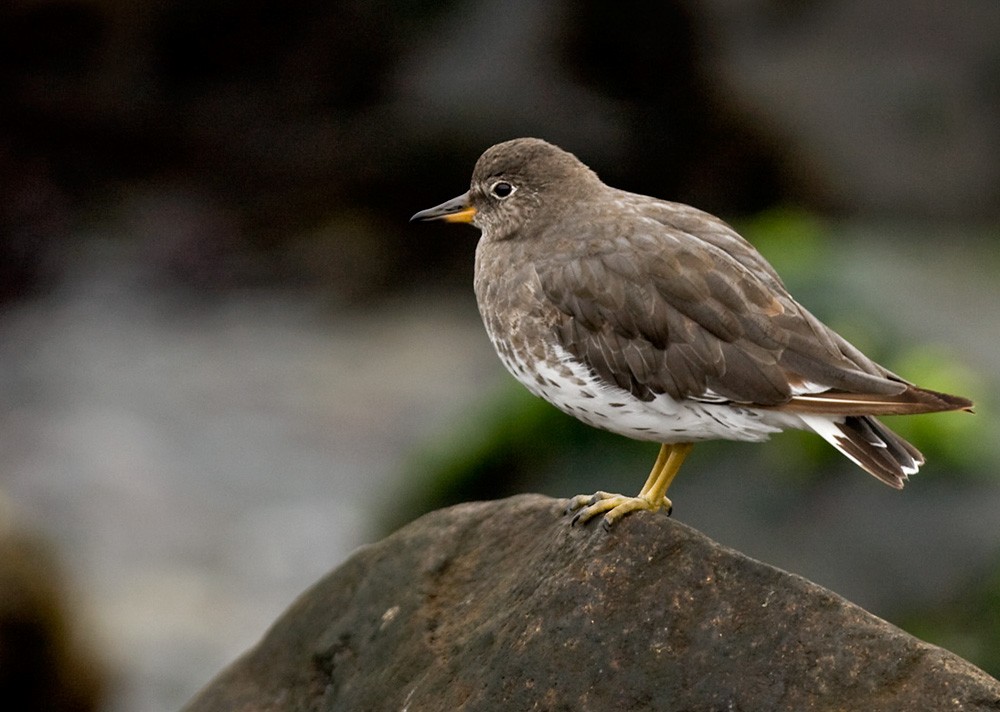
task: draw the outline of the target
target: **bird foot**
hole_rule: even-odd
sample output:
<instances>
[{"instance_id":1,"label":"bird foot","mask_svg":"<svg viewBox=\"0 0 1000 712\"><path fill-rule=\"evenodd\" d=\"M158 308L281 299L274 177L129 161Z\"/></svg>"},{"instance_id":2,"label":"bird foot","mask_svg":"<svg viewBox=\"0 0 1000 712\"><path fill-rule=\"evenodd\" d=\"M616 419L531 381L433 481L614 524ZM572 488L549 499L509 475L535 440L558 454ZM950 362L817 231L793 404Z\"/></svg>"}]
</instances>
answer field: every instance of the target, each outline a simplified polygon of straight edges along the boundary
<instances>
[{"instance_id":1,"label":"bird foot","mask_svg":"<svg viewBox=\"0 0 1000 712\"><path fill-rule=\"evenodd\" d=\"M672 504L668 497L663 497L657 502L642 495L631 497L602 491L598 491L592 495L577 495L571 499L567 508L567 514L576 512L571 521L571 525L584 524L591 519L601 514L605 514L603 523L603 527L607 530L617 521L625 515L637 510L656 511L666 509L668 517L672 510Z\"/></svg>"}]
</instances>

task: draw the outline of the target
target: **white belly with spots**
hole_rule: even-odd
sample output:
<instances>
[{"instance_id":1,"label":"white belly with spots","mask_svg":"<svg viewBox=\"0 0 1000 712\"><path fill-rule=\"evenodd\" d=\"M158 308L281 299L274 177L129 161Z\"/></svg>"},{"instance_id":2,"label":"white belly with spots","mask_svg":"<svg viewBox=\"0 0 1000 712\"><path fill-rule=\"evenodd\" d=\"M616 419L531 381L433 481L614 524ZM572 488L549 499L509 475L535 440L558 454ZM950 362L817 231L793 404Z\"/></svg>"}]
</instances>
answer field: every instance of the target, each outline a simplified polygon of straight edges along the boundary
<instances>
[{"instance_id":1,"label":"white belly with spots","mask_svg":"<svg viewBox=\"0 0 1000 712\"><path fill-rule=\"evenodd\" d=\"M771 434L790 428L803 429L808 428L798 416L773 411L689 400L678 401L665 394L647 402L614 385L608 385L598 379L560 347L554 346L560 367L535 363L530 371L510 350L496 349L505 366L529 391L589 425L634 439L668 444L719 439L750 441L765 441Z\"/></svg>"}]
</instances>

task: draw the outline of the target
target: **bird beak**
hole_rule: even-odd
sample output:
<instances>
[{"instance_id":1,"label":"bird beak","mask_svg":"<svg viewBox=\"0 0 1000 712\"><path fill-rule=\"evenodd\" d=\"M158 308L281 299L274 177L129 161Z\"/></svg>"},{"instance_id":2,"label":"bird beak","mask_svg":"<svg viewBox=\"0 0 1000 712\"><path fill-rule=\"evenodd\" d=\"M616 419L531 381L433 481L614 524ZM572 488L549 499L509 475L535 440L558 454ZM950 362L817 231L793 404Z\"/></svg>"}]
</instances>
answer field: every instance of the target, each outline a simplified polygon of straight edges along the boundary
<instances>
[{"instance_id":1,"label":"bird beak","mask_svg":"<svg viewBox=\"0 0 1000 712\"><path fill-rule=\"evenodd\" d=\"M471 206L469 193L467 192L459 196L434 207L418 212L411 217L410 222L421 221L443 220L449 222L471 223L476 213L476 209Z\"/></svg>"}]
</instances>

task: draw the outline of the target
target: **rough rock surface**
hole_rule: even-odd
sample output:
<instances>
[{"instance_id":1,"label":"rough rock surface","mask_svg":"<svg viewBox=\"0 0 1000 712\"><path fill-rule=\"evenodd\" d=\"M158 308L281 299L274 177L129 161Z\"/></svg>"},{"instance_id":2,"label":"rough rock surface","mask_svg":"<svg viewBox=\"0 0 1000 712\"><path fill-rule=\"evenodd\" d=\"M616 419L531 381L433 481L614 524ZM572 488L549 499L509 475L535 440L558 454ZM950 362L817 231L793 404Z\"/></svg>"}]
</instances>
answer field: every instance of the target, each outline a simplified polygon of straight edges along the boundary
<instances>
[{"instance_id":1,"label":"rough rock surface","mask_svg":"<svg viewBox=\"0 0 1000 712\"><path fill-rule=\"evenodd\" d=\"M539 496L521 496L506 500L462 505L427 515L378 543L364 548L298 599L257 646L221 674L186 707L186 712L325 710L790 710L1000 710L1000 683L958 657L916 639L819 586L726 549L675 520L659 514L633 513L607 533L597 522L573 528L561 512L566 503Z\"/></svg>"}]
</instances>

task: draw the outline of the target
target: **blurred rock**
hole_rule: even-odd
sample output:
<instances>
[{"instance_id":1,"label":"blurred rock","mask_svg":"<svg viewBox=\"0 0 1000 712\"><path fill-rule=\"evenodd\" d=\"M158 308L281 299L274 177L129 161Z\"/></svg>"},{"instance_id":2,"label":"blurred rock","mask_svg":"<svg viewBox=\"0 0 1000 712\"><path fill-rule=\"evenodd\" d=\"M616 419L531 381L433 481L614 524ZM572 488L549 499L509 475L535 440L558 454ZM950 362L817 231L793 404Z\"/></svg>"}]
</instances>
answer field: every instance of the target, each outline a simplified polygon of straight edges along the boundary
<instances>
[{"instance_id":1,"label":"blurred rock","mask_svg":"<svg viewBox=\"0 0 1000 712\"><path fill-rule=\"evenodd\" d=\"M59 570L48 550L37 540L13 530L0 500L0 699L5 710L44 710L48 712L86 712L97 710L103 699L104 685L103 673L91 648L79 640L79 629L72 617L73 609Z\"/></svg>"},{"instance_id":2,"label":"blurred rock","mask_svg":"<svg viewBox=\"0 0 1000 712\"><path fill-rule=\"evenodd\" d=\"M665 516L632 515L608 533L598 524L573 528L562 514L564 502L532 495L493 502L462 505L426 516L379 543L365 548L306 593L280 618L261 643L214 680L186 708L186 712L272 710L638 709L849 710L995 710L1000 702L1000 683L943 649L923 643L814 584L742 556Z\"/></svg>"}]
</instances>

